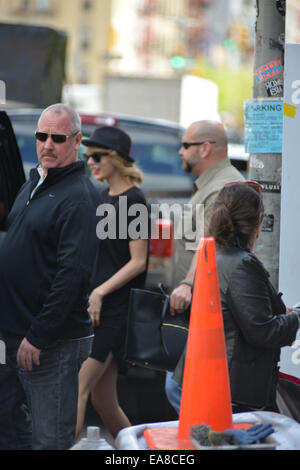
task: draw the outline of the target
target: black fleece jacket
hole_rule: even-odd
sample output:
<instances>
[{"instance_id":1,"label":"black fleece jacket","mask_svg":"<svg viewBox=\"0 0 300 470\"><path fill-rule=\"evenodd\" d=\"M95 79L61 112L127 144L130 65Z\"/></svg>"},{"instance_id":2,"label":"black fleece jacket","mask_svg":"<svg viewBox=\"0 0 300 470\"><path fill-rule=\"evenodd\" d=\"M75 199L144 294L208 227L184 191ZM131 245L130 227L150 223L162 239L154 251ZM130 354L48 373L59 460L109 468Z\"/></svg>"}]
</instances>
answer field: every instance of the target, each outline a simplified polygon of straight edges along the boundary
<instances>
[{"instance_id":1,"label":"black fleece jacket","mask_svg":"<svg viewBox=\"0 0 300 470\"><path fill-rule=\"evenodd\" d=\"M7 221L7 232L0 247L0 329L7 333L25 336L31 344L41 349L60 339L74 339L92 334L91 322L87 311L89 286L98 243L96 235L96 208L99 202L98 192L85 174L83 162L78 161L63 168L49 169L47 177L30 199L30 194L40 178L37 169L31 170L30 177L20 190Z\"/></svg>"}]
</instances>

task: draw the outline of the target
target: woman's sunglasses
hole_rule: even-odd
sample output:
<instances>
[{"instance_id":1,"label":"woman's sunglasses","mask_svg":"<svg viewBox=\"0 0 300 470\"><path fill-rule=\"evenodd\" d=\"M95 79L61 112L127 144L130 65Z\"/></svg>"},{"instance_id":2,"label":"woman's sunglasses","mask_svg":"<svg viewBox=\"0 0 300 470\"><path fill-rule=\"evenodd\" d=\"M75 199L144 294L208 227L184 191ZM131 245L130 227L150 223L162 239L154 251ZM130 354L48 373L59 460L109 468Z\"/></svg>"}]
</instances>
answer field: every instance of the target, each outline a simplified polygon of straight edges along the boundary
<instances>
[{"instance_id":1,"label":"woman's sunglasses","mask_svg":"<svg viewBox=\"0 0 300 470\"><path fill-rule=\"evenodd\" d=\"M250 186L258 192L260 193L263 192L263 188L258 182L251 180L247 180L243 181L232 181L228 183L225 184L225 186L227 186L233 184L242 183L246 184Z\"/></svg>"},{"instance_id":2,"label":"woman's sunglasses","mask_svg":"<svg viewBox=\"0 0 300 470\"><path fill-rule=\"evenodd\" d=\"M62 143L66 142L66 140L73 137L78 134L79 131L77 131L69 136L61 134L50 134L38 131L36 131L35 134L36 139L42 142L45 142L48 138L49 136L53 141L55 143Z\"/></svg>"},{"instance_id":3,"label":"woman's sunglasses","mask_svg":"<svg viewBox=\"0 0 300 470\"><path fill-rule=\"evenodd\" d=\"M95 152L90 154L85 154L83 155L87 163L90 157L91 158L98 164L103 156L107 156L109 154L106 152Z\"/></svg>"}]
</instances>

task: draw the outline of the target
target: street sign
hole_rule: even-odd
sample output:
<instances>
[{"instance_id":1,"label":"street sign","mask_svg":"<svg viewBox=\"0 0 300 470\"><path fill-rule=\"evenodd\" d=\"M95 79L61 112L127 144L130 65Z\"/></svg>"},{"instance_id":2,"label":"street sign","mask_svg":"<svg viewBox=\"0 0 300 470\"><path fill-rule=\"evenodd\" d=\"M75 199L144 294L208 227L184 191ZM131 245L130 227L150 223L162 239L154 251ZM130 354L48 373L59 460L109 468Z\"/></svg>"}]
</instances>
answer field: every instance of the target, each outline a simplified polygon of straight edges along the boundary
<instances>
[{"instance_id":1,"label":"street sign","mask_svg":"<svg viewBox=\"0 0 300 470\"><path fill-rule=\"evenodd\" d=\"M300 301L300 250L299 246L300 234L300 223L299 212L300 190L299 180L300 176L299 141L300 131L300 97L300 44L287 43L285 47L284 96L283 113L283 139L282 162L282 183L281 206L280 247L279 276L279 288L284 294L284 301L289 307ZM280 371L292 375L300 379L300 335L298 331L296 340L291 347L282 348Z\"/></svg>"}]
</instances>

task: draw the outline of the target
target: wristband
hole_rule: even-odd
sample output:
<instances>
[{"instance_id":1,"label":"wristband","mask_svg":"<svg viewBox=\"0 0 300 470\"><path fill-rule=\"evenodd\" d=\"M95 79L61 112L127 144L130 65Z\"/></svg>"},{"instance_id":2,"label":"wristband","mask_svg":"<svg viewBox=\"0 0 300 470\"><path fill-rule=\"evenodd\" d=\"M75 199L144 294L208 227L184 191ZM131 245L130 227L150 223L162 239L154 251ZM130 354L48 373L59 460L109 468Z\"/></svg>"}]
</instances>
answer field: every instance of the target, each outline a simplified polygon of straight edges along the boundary
<instances>
[{"instance_id":1,"label":"wristband","mask_svg":"<svg viewBox=\"0 0 300 470\"><path fill-rule=\"evenodd\" d=\"M193 282L192 282L188 280L183 280L178 284L180 285L185 284L191 287L193 287Z\"/></svg>"}]
</instances>

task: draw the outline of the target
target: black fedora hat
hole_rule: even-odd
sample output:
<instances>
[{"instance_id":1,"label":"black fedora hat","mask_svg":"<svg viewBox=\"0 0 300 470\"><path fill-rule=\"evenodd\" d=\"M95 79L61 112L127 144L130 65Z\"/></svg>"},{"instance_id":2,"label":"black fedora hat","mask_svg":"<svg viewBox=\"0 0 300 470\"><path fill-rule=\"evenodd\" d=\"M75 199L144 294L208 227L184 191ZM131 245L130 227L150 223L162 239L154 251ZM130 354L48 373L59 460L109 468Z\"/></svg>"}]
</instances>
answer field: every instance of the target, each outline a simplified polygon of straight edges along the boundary
<instances>
[{"instance_id":1,"label":"black fedora hat","mask_svg":"<svg viewBox=\"0 0 300 470\"><path fill-rule=\"evenodd\" d=\"M105 148L109 149L114 150L127 161L134 162L134 159L130 156L131 144L131 140L128 134L121 130L121 129L109 126L103 126L95 129L91 135L89 139L83 139L82 144L88 147L90 146L97 147Z\"/></svg>"}]
</instances>

